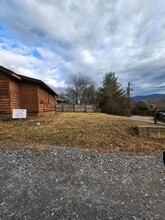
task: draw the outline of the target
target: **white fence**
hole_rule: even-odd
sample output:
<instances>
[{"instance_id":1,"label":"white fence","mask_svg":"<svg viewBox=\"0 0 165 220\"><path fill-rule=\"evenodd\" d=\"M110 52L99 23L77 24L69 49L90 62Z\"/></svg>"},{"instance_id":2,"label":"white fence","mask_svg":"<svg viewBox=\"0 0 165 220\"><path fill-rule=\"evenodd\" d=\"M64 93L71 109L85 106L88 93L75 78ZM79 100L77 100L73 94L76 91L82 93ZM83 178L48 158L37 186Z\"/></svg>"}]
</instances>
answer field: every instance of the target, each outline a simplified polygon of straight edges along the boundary
<instances>
[{"instance_id":1,"label":"white fence","mask_svg":"<svg viewBox=\"0 0 165 220\"><path fill-rule=\"evenodd\" d=\"M56 107L56 111L59 112L95 112L96 110L96 106L93 104L82 105L78 104L74 105L76 104L67 104L59 103L61 104L57 104Z\"/></svg>"}]
</instances>

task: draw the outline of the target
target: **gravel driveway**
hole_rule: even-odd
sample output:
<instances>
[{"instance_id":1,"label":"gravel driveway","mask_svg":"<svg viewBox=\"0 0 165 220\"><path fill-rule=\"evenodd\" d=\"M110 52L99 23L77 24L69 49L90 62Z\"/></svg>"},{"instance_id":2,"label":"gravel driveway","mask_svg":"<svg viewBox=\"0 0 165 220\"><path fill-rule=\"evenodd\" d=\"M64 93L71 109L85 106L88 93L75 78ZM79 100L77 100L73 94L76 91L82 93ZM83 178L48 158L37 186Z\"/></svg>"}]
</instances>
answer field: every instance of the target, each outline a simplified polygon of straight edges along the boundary
<instances>
[{"instance_id":1,"label":"gravel driveway","mask_svg":"<svg viewBox=\"0 0 165 220\"><path fill-rule=\"evenodd\" d=\"M161 153L140 153L131 155L127 155L120 153L82 154L80 150L76 149L68 148L53 147L49 153L36 155L28 151L18 151L0 150L0 219L5 220L12 219L10 220L35 219L33 220L52 219L88 219L86 220L98 219L102 220L107 219L121 220L122 219L156 219L161 220L165 219L165 167L163 163Z\"/></svg>"}]
</instances>

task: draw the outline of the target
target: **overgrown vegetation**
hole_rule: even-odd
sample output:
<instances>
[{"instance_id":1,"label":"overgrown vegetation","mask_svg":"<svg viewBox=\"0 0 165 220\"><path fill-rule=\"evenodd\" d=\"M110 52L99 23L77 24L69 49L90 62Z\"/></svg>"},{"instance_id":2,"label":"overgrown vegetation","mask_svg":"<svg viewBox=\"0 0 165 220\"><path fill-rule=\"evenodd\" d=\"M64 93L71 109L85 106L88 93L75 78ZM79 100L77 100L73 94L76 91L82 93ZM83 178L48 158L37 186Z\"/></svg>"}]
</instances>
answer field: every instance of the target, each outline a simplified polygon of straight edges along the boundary
<instances>
[{"instance_id":1,"label":"overgrown vegetation","mask_svg":"<svg viewBox=\"0 0 165 220\"><path fill-rule=\"evenodd\" d=\"M149 138L145 138L139 137L134 132L133 128L138 125L145 125L146 123L135 121L129 119L124 117L114 116L106 114L98 113L59 113L54 115L38 118L31 118L27 120L23 121L10 121L4 122L0 121L0 146L5 147L17 149L30 149L36 151L44 151L49 149L49 146L54 145L62 146L81 147L84 152L92 151L103 152L115 152L124 151L128 152L135 151L160 151L165 149L165 140L160 140Z\"/></svg>"},{"instance_id":2,"label":"overgrown vegetation","mask_svg":"<svg viewBox=\"0 0 165 220\"><path fill-rule=\"evenodd\" d=\"M131 113L135 115L149 115L148 108L148 104L147 103L143 101L138 101L140 102L136 102L132 104L132 106Z\"/></svg>"},{"instance_id":3,"label":"overgrown vegetation","mask_svg":"<svg viewBox=\"0 0 165 220\"><path fill-rule=\"evenodd\" d=\"M126 97L125 92L121 86L121 83L118 82L118 78L116 77L114 72L111 72L104 75L102 86L97 89L95 84L91 79L86 76L82 74L71 74L67 83L68 85L66 89L65 93L60 94L60 98L64 99L67 103L76 104L96 104L97 108L101 109L101 112L111 114L122 115L126 115L128 108L127 110L128 103Z\"/></svg>"}]
</instances>

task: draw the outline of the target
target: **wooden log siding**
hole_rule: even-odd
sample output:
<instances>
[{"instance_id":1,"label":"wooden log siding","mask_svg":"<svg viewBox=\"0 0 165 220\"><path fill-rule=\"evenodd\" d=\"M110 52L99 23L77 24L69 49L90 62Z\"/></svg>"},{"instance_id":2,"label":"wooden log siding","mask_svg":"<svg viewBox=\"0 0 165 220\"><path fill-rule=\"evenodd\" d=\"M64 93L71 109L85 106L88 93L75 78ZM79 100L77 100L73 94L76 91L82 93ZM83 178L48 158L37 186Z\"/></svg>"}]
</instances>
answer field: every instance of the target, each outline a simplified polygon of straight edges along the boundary
<instances>
[{"instance_id":1,"label":"wooden log siding","mask_svg":"<svg viewBox=\"0 0 165 220\"><path fill-rule=\"evenodd\" d=\"M4 74L1 73L0 76L0 113L10 113L10 100L9 85L9 77Z\"/></svg>"},{"instance_id":2,"label":"wooden log siding","mask_svg":"<svg viewBox=\"0 0 165 220\"><path fill-rule=\"evenodd\" d=\"M20 107L23 109L27 109L27 112L30 113L34 113L38 112L38 101L37 103L38 97L37 90L37 86L32 84L26 83L21 83L20 86Z\"/></svg>"},{"instance_id":3,"label":"wooden log siding","mask_svg":"<svg viewBox=\"0 0 165 220\"><path fill-rule=\"evenodd\" d=\"M46 114L46 112L52 113L55 112L56 108L56 103L55 96L57 96L56 92L53 90L42 81L37 79L32 78L17 74L9 70L4 67L0 66L0 112L1 116L5 114L10 116L11 118L11 114L14 108L15 109L27 109L27 113L31 113L28 115L34 115L36 114L40 115L40 112Z\"/></svg>"},{"instance_id":4,"label":"wooden log siding","mask_svg":"<svg viewBox=\"0 0 165 220\"><path fill-rule=\"evenodd\" d=\"M39 87L38 88L38 104L39 112L54 111L55 113L56 102L54 96L52 95L48 92Z\"/></svg>"},{"instance_id":5,"label":"wooden log siding","mask_svg":"<svg viewBox=\"0 0 165 220\"><path fill-rule=\"evenodd\" d=\"M21 104L20 101L20 87L19 83L13 80L10 80L10 98L11 104L10 102L11 109L11 113L13 109L20 109Z\"/></svg>"}]
</instances>

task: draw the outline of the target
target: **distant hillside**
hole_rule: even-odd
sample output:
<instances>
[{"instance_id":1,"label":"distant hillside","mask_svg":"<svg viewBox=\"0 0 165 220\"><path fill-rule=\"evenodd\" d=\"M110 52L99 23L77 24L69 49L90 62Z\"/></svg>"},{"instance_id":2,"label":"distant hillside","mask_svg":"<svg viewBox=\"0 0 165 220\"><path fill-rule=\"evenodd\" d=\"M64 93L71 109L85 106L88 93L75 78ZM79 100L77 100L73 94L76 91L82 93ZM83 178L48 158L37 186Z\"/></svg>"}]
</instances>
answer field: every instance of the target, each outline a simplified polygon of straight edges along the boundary
<instances>
[{"instance_id":1,"label":"distant hillside","mask_svg":"<svg viewBox=\"0 0 165 220\"><path fill-rule=\"evenodd\" d=\"M155 100L159 100L160 99L165 98L165 94L152 94L148 95L142 96L137 96L131 97L132 100L136 102L141 101Z\"/></svg>"}]
</instances>

